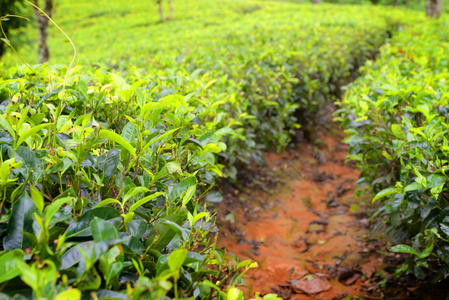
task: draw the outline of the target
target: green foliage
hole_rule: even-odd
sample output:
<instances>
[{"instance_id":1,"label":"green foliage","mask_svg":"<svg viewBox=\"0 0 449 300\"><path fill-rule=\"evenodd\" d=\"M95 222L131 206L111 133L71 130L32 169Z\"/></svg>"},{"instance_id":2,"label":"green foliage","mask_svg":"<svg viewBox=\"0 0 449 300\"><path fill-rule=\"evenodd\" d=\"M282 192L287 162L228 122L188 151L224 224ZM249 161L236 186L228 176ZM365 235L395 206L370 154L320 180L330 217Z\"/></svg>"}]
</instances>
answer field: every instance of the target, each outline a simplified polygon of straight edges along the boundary
<instances>
[{"instance_id":1,"label":"green foliage","mask_svg":"<svg viewBox=\"0 0 449 300\"><path fill-rule=\"evenodd\" d=\"M373 217L383 220L395 243L404 243L412 239L412 247L403 244L393 247L391 251L411 254L410 260L398 272L411 271L419 278L424 278L427 269L436 275L435 280L449 276L449 229L447 157L448 153L448 95L447 91L448 61L446 54L448 50L448 33L443 29L447 24L447 19L436 21L414 19L413 25L406 26L387 44L382 47L380 57L363 68L363 76L349 87L341 108L338 112L348 134L346 141L350 146L350 158L358 162L363 174L358 183L368 186L377 193L373 200L379 203L379 208Z\"/></svg>"},{"instance_id":2,"label":"green foliage","mask_svg":"<svg viewBox=\"0 0 449 300\"><path fill-rule=\"evenodd\" d=\"M253 1L222 0L213 2L207 1L175 2L177 9L186 13L167 24L159 24L156 9L150 15L147 1L137 1L131 6L124 0L108 1L109 10L99 13L99 3L74 7L69 3L62 1L54 16L65 28L79 49L78 61L101 67L103 71L121 71L123 76L136 85L127 87L128 92L133 93L138 86L151 82L156 93L162 96L177 92L183 95L191 95L196 101L195 105L207 111L205 119L195 121L223 129L215 134L214 140L223 134L227 149L221 144L220 162L226 162L231 165L248 165L252 159L262 157L261 150L271 148L282 149L287 145L295 128L313 121L315 112L324 104L340 96L340 87L346 83L348 76L385 41L387 34L403 17L399 11L389 12L380 8L362 7L319 6ZM50 38L50 48L52 52L52 63L67 63L68 45L63 45L55 38ZM32 54L36 51L25 47L21 53ZM72 14L81 21L75 23L70 21ZM374 10L377 18L367 18ZM118 17L111 24L110 14ZM113 26L114 30L105 29L105 24ZM228 175L235 174L235 170L230 168ZM199 15L207 6L207 13ZM96 43L96 38L103 42Z\"/></svg>"},{"instance_id":3,"label":"green foliage","mask_svg":"<svg viewBox=\"0 0 449 300\"><path fill-rule=\"evenodd\" d=\"M220 166L215 163L215 154L222 151L215 143L220 142L220 136L213 137L213 131L192 121L196 118L205 118L206 110L197 110L192 104L194 98L177 95L152 96L152 86L142 87L130 86L118 75L103 74L99 84L87 86L92 78L85 74L76 75L67 89L65 101L61 101L61 78L47 68L44 74L53 78L43 85L32 74L15 79L1 79L0 86L9 93L9 99L2 102L0 120L2 124L0 154L1 160L0 171L2 254L0 267L4 269L1 282L6 284L5 293L27 295L31 289L35 298L65 297L70 285L75 291L69 292L78 295L82 291L97 290L97 297L127 298L127 293L136 299L145 298L207 296L212 292L226 293L227 278L240 277L239 270L255 267L251 265L232 267L227 261L209 233L217 231L213 217L197 199L210 183L202 179L206 176L213 178L210 172L220 173ZM212 291L209 284L215 282Z\"/></svg>"},{"instance_id":4,"label":"green foliage","mask_svg":"<svg viewBox=\"0 0 449 300\"><path fill-rule=\"evenodd\" d=\"M27 68L19 65L0 69L0 202L1 266L5 271L3 293L27 295L37 298L89 297L91 290L100 298L161 299L191 297L225 299L243 299L242 292L236 287L247 270L256 266L249 261L241 262L230 261L222 250L216 248L213 235L217 230L214 217L208 211L202 199L222 175L235 179L236 167L260 161L262 149L285 148L299 122L310 122L323 105L337 98L341 87L360 64L372 55L404 17L399 11L390 12L377 8L346 7L335 15L335 6L305 7L300 11L291 10L297 5L254 1L224 0L219 4L195 0L195 5L206 6L210 14L199 16L192 6L181 21L177 19L162 27L160 23L136 27L142 21L141 8L146 1L137 1L129 6L118 0L109 6L121 13L124 8L136 11L132 15L117 20L98 12L98 3L72 6L63 1L54 16L69 16L97 13L95 25L83 23L95 17L80 18L72 37L81 52L81 64L69 71L65 95L62 87L67 67L57 64L34 66L43 83ZM67 48L59 43L52 56L55 62L63 61ZM221 201L221 196L217 192L207 195L206 200ZM69 17L60 24L72 23ZM378 13L376 18L371 18L374 9ZM276 297L268 294L264 299Z\"/></svg>"}]
</instances>

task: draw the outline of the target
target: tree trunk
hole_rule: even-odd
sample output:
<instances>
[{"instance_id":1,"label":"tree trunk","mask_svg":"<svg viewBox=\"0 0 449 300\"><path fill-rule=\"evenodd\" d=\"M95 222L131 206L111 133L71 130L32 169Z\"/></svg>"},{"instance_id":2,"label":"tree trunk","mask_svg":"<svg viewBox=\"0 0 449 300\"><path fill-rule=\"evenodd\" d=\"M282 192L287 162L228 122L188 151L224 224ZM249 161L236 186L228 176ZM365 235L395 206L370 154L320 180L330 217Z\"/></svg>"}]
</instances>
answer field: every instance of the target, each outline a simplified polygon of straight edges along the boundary
<instances>
[{"instance_id":1,"label":"tree trunk","mask_svg":"<svg viewBox=\"0 0 449 300\"><path fill-rule=\"evenodd\" d=\"M399 6L399 1L398 0L394 0L393 5L394 6L396 7Z\"/></svg>"},{"instance_id":2,"label":"tree trunk","mask_svg":"<svg viewBox=\"0 0 449 300\"><path fill-rule=\"evenodd\" d=\"M312 0L312 3L315 4L320 4L321 2L321 0Z\"/></svg>"},{"instance_id":3,"label":"tree trunk","mask_svg":"<svg viewBox=\"0 0 449 300\"><path fill-rule=\"evenodd\" d=\"M167 21L166 20L164 16L163 8L162 4L162 0L158 0L157 2L159 7L159 12L161 19L161 20L163 23Z\"/></svg>"},{"instance_id":4,"label":"tree trunk","mask_svg":"<svg viewBox=\"0 0 449 300\"><path fill-rule=\"evenodd\" d=\"M172 19L172 17L173 19L174 9L173 5L172 0L170 0L168 1L170 10L169 19Z\"/></svg>"},{"instance_id":5,"label":"tree trunk","mask_svg":"<svg viewBox=\"0 0 449 300\"><path fill-rule=\"evenodd\" d=\"M409 8L409 0L406 0L406 8Z\"/></svg>"},{"instance_id":6,"label":"tree trunk","mask_svg":"<svg viewBox=\"0 0 449 300\"><path fill-rule=\"evenodd\" d=\"M426 9L426 15L429 17L435 18L439 18L441 14L442 4L442 0L427 0Z\"/></svg>"},{"instance_id":7,"label":"tree trunk","mask_svg":"<svg viewBox=\"0 0 449 300\"><path fill-rule=\"evenodd\" d=\"M34 12L37 21L38 35L39 40L38 44L39 62L40 64L48 62L50 54L47 42L48 34L48 27L49 19L45 16L41 15L41 13L34 7ZM43 10L50 18L53 6L53 0L45 0L45 5ZM39 7L39 0L33 0L34 4Z\"/></svg>"}]
</instances>

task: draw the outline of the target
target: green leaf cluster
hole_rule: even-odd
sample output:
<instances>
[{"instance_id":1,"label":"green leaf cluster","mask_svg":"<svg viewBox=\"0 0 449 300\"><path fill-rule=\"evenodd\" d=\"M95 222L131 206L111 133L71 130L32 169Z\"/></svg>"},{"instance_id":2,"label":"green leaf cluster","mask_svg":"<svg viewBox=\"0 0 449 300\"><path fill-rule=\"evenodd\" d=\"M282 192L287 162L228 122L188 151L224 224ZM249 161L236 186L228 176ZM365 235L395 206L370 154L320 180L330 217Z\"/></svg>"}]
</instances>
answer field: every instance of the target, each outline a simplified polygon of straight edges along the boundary
<instances>
[{"instance_id":1,"label":"green leaf cluster","mask_svg":"<svg viewBox=\"0 0 449 300\"><path fill-rule=\"evenodd\" d=\"M99 3L70 5L73 1L61 1L60 13L78 20L73 39L82 50L81 63L69 72L65 94L62 87L67 69L64 65L48 64L35 67L43 83L24 66L4 67L7 63L0 63L0 259L2 296L22 295L42 299L76 299L82 298L135 299L196 298L205 299L244 299L238 287L246 270L257 266L250 261L236 262L215 246L215 217L208 211L204 201L217 202L223 198L215 191L204 197L222 175L236 179L237 167L262 162L262 149L284 149L301 123L309 127L320 114L321 108L340 96L340 88L363 62L386 40L389 32L405 21L403 13L379 8L340 7L337 15L332 5L298 7L292 4L233 0L211 1L191 1L184 19L170 22L163 29L157 24L141 26L140 14L120 20L98 11ZM121 12L124 8L135 9L148 1L136 1L135 6L108 0L108 6ZM56 61L65 56L65 45L58 45L52 55ZM417 184L438 189L429 177L419 177ZM199 5L211 14L197 15L193 9ZM125 42L121 35L141 34ZM95 34L115 45L98 41ZM82 19L78 13L91 14ZM410 191L415 191L421 187L413 185ZM371 18L374 9L378 13L376 18ZM385 90L394 92L394 88L386 86ZM260 9L247 10L257 4ZM102 31L92 33L98 25Z\"/></svg>"},{"instance_id":2,"label":"green leaf cluster","mask_svg":"<svg viewBox=\"0 0 449 300\"><path fill-rule=\"evenodd\" d=\"M449 61L446 54L449 50L449 46L447 42L448 34L444 29L448 22L447 18L437 21L416 18L413 22L409 23L391 39L389 43L381 47L379 58L363 67L362 76L347 88L347 92L336 117L345 125L347 135L346 142L350 146L349 158L356 161L362 172L359 184L366 186L374 192L373 202L377 204L377 211L372 217L380 222L392 236L395 243L400 244L393 247L391 251L412 254L406 263L397 273L412 272L420 279L431 273L436 281L449 276L449 219L448 126L449 98L447 84Z\"/></svg>"}]
</instances>

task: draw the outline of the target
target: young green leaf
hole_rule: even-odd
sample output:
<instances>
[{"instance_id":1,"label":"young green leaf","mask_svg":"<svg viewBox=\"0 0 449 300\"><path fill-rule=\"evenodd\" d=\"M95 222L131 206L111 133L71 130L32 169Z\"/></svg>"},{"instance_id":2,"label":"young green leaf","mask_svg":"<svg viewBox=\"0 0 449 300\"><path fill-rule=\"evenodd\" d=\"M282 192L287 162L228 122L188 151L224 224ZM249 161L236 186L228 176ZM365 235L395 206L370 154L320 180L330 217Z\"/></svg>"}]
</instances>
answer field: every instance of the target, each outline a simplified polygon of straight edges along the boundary
<instances>
[{"instance_id":1,"label":"young green leaf","mask_svg":"<svg viewBox=\"0 0 449 300\"><path fill-rule=\"evenodd\" d=\"M150 191L145 187L135 187L131 189L130 189L123 198L122 202L122 206L124 206L127 201L133 197L139 194L144 193L148 191Z\"/></svg>"},{"instance_id":2,"label":"young green leaf","mask_svg":"<svg viewBox=\"0 0 449 300\"><path fill-rule=\"evenodd\" d=\"M390 251L397 253L406 253L415 255L419 256L419 254L416 250L411 247L407 245L401 244L395 246L390 248Z\"/></svg>"},{"instance_id":3,"label":"young green leaf","mask_svg":"<svg viewBox=\"0 0 449 300\"><path fill-rule=\"evenodd\" d=\"M170 255L168 259L168 264L170 268L170 270L174 272L180 270L187 256L187 252L189 252L185 249L179 249L174 251L170 254Z\"/></svg>"},{"instance_id":4,"label":"young green leaf","mask_svg":"<svg viewBox=\"0 0 449 300\"><path fill-rule=\"evenodd\" d=\"M22 144L28 137L35 134L41 130L51 125L53 125L53 123L46 123L48 124L43 124L33 127L21 134L20 133L20 137L18 141L15 145L16 148Z\"/></svg>"},{"instance_id":5,"label":"young green leaf","mask_svg":"<svg viewBox=\"0 0 449 300\"><path fill-rule=\"evenodd\" d=\"M134 210L150 201L155 198L164 194L165 193L159 192L158 192L144 198L140 200L139 200L135 203L129 208L129 212L133 212Z\"/></svg>"},{"instance_id":6,"label":"young green leaf","mask_svg":"<svg viewBox=\"0 0 449 300\"><path fill-rule=\"evenodd\" d=\"M44 200L42 195L36 188L31 186L30 189L31 197L40 213L42 214L44 207Z\"/></svg>"},{"instance_id":7,"label":"young green leaf","mask_svg":"<svg viewBox=\"0 0 449 300\"><path fill-rule=\"evenodd\" d=\"M1 127L7 130L11 135L13 138L15 135L15 131L8 121L0 114L0 123Z\"/></svg>"},{"instance_id":8,"label":"young green leaf","mask_svg":"<svg viewBox=\"0 0 449 300\"><path fill-rule=\"evenodd\" d=\"M100 137L105 138L111 141L115 142L119 144L128 150L128 152L132 154L134 156L136 156L136 153L133 146L122 137L114 132L105 129L101 129L99 133Z\"/></svg>"},{"instance_id":9,"label":"young green leaf","mask_svg":"<svg viewBox=\"0 0 449 300\"><path fill-rule=\"evenodd\" d=\"M81 292L79 289L73 288L68 290L67 290L60 293L53 299L55 300L77 300L81 299Z\"/></svg>"},{"instance_id":10,"label":"young green leaf","mask_svg":"<svg viewBox=\"0 0 449 300\"><path fill-rule=\"evenodd\" d=\"M18 249L8 252L5 253L0 256L0 283L10 280L20 275L20 269L17 267L16 262L18 260L23 260L23 251L19 249Z\"/></svg>"},{"instance_id":11,"label":"young green leaf","mask_svg":"<svg viewBox=\"0 0 449 300\"><path fill-rule=\"evenodd\" d=\"M390 187L385 189L384 189L376 194L376 196L372 199L372 203L379 199L395 193L396 193L396 191L395 187Z\"/></svg>"}]
</instances>

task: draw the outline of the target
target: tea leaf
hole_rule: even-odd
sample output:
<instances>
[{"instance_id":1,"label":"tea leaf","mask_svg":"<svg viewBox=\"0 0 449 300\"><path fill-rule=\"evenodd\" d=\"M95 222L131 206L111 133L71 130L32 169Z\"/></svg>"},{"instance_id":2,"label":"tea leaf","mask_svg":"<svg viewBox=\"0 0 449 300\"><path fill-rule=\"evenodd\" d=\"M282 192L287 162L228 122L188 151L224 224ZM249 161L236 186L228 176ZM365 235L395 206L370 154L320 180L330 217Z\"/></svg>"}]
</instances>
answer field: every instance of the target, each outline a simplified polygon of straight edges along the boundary
<instances>
[{"instance_id":1,"label":"tea leaf","mask_svg":"<svg viewBox=\"0 0 449 300\"><path fill-rule=\"evenodd\" d=\"M390 187L383 190L376 194L376 195L372 200L373 203L377 200L381 198L385 197L392 194L396 193L396 189L394 187Z\"/></svg>"},{"instance_id":2,"label":"tea leaf","mask_svg":"<svg viewBox=\"0 0 449 300\"><path fill-rule=\"evenodd\" d=\"M178 249L180 250L176 250L171 253L168 260L168 264L170 268L171 271L178 271L182 266L187 256L187 250L185 249Z\"/></svg>"},{"instance_id":3,"label":"tea leaf","mask_svg":"<svg viewBox=\"0 0 449 300\"><path fill-rule=\"evenodd\" d=\"M406 253L416 255L418 256L419 254L416 250L411 247L407 245L400 244L390 248L390 251L398 253Z\"/></svg>"},{"instance_id":4,"label":"tea leaf","mask_svg":"<svg viewBox=\"0 0 449 300\"><path fill-rule=\"evenodd\" d=\"M19 139L15 146L16 148L22 144L26 139L32 135L36 134L39 131L51 125L53 125L53 123L49 123L47 124L43 124L33 127L30 129L21 134Z\"/></svg>"},{"instance_id":5,"label":"tea leaf","mask_svg":"<svg viewBox=\"0 0 449 300\"><path fill-rule=\"evenodd\" d=\"M20 275L21 274L20 270L17 266L16 260L23 260L23 251L18 249L15 250L11 251L1 255L0 258L0 283L10 280Z\"/></svg>"},{"instance_id":6,"label":"tea leaf","mask_svg":"<svg viewBox=\"0 0 449 300\"><path fill-rule=\"evenodd\" d=\"M136 153L134 149L131 144L124 139L119 135L114 132L105 129L101 129L99 133L100 136L107 139L111 141L113 141L119 144L128 150L128 152L132 154L134 156L136 156Z\"/></svg>"},{"instance_id":7,"label":"tea leaf","mask_svg":"<svg viewBox=\"0 0 449 300\"><path fill-rule=\"evenodd\" d=\"M94 217L90 225L91 232L93 237L96 242L105 241L103 240L118 238L118 233L116 228L110 223L104 220Z\"/></svg>"},{"instance_id":8,"label":"tea leaf","mask_svg":"<svg viewBox=\"0 0 449 300\"><path fill-rule=\"evenodd\" d=\"M99 207L88 211L83 214L77 221L73 223L67 228L66 235L68 238L73 237L84 237L92 235L90 228L91 223L94 218L97 217L103 220L109 220L115 218L120 217L120 213L112 207Z\"/></svg>"},{"instance_id":9,"label":"tea leaf","mask_svg":"<svg viewBox=\"0 0 449 300\"><path fill-rule=\"evenodd\" d=\"M34 213L38 211L33 201L25 191L20 198L13 204L12 209L11 215L7 230L7 236L3 240L3 246L5 250L9 250L20 249L24 250L28 248L33 246L33 242L23 233L33 233L32 229L34 217Z\"/></svg>"}]
</instances>

